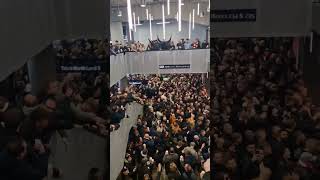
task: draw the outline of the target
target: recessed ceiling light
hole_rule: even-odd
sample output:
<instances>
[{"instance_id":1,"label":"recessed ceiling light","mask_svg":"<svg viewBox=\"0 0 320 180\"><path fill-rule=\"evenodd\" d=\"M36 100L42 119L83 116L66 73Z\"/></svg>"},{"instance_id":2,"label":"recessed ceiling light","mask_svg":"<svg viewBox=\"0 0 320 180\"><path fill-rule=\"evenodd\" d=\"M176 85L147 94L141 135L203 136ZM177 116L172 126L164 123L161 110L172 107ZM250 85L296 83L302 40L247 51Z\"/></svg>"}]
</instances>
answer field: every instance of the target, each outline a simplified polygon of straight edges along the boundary
<instances>
[{"instance_id":1,"label":"recessed ceiling light","mask_svg":"<svg viewBox=\"0 0 320 180\"><path fill-rule=\"evenodd\" d=\"M145 0L141 0L141 5L140 6L144 8L145 6L146 8L146 4Z\"/></svg>"},{"instance_id":2,"label":"recessed ceiling light","mask_svg":"<svg viewBox=\"0 0 320 180\"><path fill-rule=\"evenodd\" d=\"M155 24L160 25L164 23L162 22L159 22ZM165 22L165 24L170 24L172 22Z\"/></svg>"},{"instance_id":3,"label":"recessed ceiling light","mask_svg":"<svg viewBox=\"0 0 320 180\"><path fill-rule=\"evenodd\" d=\"M122 10L121 12L119 9L118 14L117 16L120 17L122 16Z\"/></svg>"}]
</instances>

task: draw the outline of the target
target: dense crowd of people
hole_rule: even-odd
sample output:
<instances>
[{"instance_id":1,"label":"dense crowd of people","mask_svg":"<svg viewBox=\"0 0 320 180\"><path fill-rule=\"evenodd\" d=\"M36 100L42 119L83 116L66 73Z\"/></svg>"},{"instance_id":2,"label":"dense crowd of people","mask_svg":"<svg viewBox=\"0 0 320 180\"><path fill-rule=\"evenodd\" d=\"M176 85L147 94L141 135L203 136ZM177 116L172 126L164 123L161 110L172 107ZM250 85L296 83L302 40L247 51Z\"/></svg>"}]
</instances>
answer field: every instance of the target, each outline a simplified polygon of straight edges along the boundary
<instances>
[{"instance_id":1,"label":"dense crowd of people","mask_svg":"<svg viewBox=\"0 0 320 180\"><path fill-rule=\"evenodd\" d=\"M107 39L102 40L92 39L77 39L75 40L63 40L55 41L52 43L52 47L56 50L57 54L55 55L60 59L68 59L85 60L89 60L106 59L108 56L109 51L108 50L108 43L109 43Z\"/></svg>"},{"instance_id":2,"label":"dense crowd of people","mask_svg":"<svg viewBox=\"0 0 320 180\"><path fill-rule=\"evenodd\" d=\"M168 178L169 180L190 179L194 180L199 179L210 179L210 145L209 126L210 122L209 117L209 103L210 99L207 91L201 79L201 75L197 74L180 74L178 75L168 75L164 77L156 75L150 75L146 76L140 75L134 75L129 77L130 80L142 81L142 83L131 85L124 91L119 93L114 99L118 99L124 103L128 103L135 101L144 105L144 111L143 115L138 117L137 124L130 131L124 167L119 179L155 179ZM119 123L119 116L111 115L113 123ZM114 109L121 110L118 103ZM118 110L112 113L120 114Z\"/></svg>"},{"instance_id":3,"label":"dense crowd of people","mask_svg":"<svg viewBox=\"0 0 320 180\"><path fill-rule=\"evenodd\" d=\"M192 41L188 39L181 39L176 45L172 39L171 38L167 41L162 41L158 38L155 40L149 40L149 44L146 46L142 43L138 41L137 42L135 41L130 44L126 43L127 44L122 44L122 43L116 40L115 42L110 43L110 54L113 55L129 52L139 52L150 51L171 50L177 50L198 49L205 49L209 48L209 44L205 39L202 43L197 37L194 41Z\"/></svg>"},{"instance_id":4,"label":"dense crowd of people","mask_svg":"<svg viewBox=\"0 0 320 180\"><path fill-rule=\"evenodd\" d=\"M108 98L107 93L107 79L105 73L94 74L90 73L86 73L62 75L55 81L48 82L48 85L43 89L43 93L37 94L32 94L30 84L20 81L27 79L19 73L13 76L19 78L19 93L16 93L14 98L10 97L0 96L0 180L42 180L48 176L55 177L61 177L63 172L57 167L48 168L48 160L51 153L54 149L50 145L50 139L56 131L65 143L68 143L68 135L65 131L76 126L81 126L102 136L108 135L107 128L107 108L106 106Z\"/></svg>"},{"instance_id":5,"label":"dense crowd of people","mask_svg":"<svg viewBox=\"0 0 320 180\"><path fill-rule=\"evenodd\" d=\"M290 38L286 38L274 40L248 38L250 39L215 39L214 46L214 59L211 59L211 100L212 112L211 123L213 152L211 153L213 178L217 179L248 180L252 179L273 180L314 180L320 178L320 108L312 103L297 65Z\"/></svg>"}]
</instances>

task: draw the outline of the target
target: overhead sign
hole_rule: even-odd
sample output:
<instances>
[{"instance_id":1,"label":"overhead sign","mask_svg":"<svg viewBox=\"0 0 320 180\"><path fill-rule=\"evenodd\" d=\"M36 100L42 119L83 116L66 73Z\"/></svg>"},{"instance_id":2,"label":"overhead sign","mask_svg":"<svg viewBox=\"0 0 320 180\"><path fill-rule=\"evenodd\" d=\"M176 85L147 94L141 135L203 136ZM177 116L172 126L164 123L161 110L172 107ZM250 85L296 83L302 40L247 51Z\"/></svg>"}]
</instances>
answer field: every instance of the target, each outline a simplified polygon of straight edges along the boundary
<instances>
[{"instance_id":1,"label":"overhead sign","mask_svg":"<svg viewBox=\"0 0 320 180\"><path fill-rule=\"evenodd\" d=\"M211 11L211 22L252 22L256 21L256 9L229 9L227 10L215 10Z\"/></svg>"},{"instance_id":2,"label":"overhead sign","mask_svg":"<svg viewBox=\"0 0 320 180\"><path fill-rule=\"evenodd\" d=\"M131 85L141 85L142 84L142 80L130 80L129 83Z\"/></svg>"},{"instance_id":3,"label":"overhead sign","mask_svg":"<svg viewBox=\"0 0 320 180\"><path fill-rule=\"evenodd\" d=\"M214 5L211 9L210 17L211 25L211 33L210 37L217 38L226 38L249 37L295 37L308 36L311 29L312 13L312 5L311 0L258 0L215 0Z\"/></svg>"},{"instance_id":4,"label":"overhead sign","mask_svg":"<svg viewBox=\"0 0 320 180\"><path fill-rule=\"evenodd\" d=\"M159 69L190 69L190 64L176 64L174 65L159 65Z\"/></svg>"},{"instance_id":5,"label":"overhead sign","mask_svg":"<svg viewBox=\"0 0 320 180\"><path fill-rule=\"evenodd\" d=\"M73 65L69 66L63 66L65 65L61 66L60 67L60 71L101 71L102 67L101 69L101 66L71 66Z\"/></svg>"}]
</instances>

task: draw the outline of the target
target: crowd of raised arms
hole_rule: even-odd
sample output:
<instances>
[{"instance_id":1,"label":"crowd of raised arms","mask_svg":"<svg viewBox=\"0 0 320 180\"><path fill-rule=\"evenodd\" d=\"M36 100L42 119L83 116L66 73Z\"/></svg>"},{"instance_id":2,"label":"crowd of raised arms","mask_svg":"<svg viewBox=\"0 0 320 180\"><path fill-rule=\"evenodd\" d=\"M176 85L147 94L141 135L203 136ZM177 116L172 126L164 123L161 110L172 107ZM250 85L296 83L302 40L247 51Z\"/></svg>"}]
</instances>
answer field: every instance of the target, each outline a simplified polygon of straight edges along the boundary
<instances>
[{"instance_id":1,"label":"crowd of raised arms","mask_svg":"<svg viewBox=\"0 0 320 180\"><path fill-rule=\"evenodd\" d=\"M211 61L211 105L212 109L211 126L213 137L211 145L213 149L212 156L213 179L249 180L254 179L269 180L314 180L320 178L320 108L312 103L302 77L302 73L298 70L291 40L287 38L270 40L256 39L216 39L214 43L215 52Z\"/></svg>"},{"instance_id":2,"label":"crowd of raised arms","mask_svg":"<svg viewBox=\"0 0 320 180\"><path fill-rule=\"evenodd\" d=\"M189 39L182 39L178 42L175 44L173 40L171 40L171 38L167 41L163 41L158 38L155 40L149 40L149 44L146 46L142 43L138 41L136 43L136 41L130 44L126 43L127 44L123 44L117 40L114 42L110 43L110 53L111 55L115 55L120 53L131 52L139 52L150 51L171 50L177 50L198 49L205 49L209 48L209 43L205 40L202 42L197 38L193 41Z\"/></svg>"},{"instance_id":3,"label":"crowd of raised arms","mask_svg":"<svg viewBox=\"0 0 320 180\"><path fill-rule=\"evenodd\" d=\"M68 137L65 131L76 126L81 126L101 136L107 136L107 108L102 104L107 104L107 99L103 99L103 93L107 94L107 81L106 75L102 73L74 74L59 75L56 81L48 82L42 93L36 95L31 93L31 88L27 79L19 72L13 78L20 78L13 81L19 83L19 90L10 96L0 96L0 103L0 180L40 180L46 177L59 177L62 173L58 166L48 169L48 160L52 150L50 145L50 140L54 133L58 132L66 144L68 140ZM91 174L93 176L98 173L98 169L93 168ZM102 100L106 103L101 102Z\"/></svg>"},{"instance_id":4,"label":"crowd of raised arms","mask_svg":"<svg viewBox=\"0 0 320 180\"><path fill-rule=\"evenodd\" d=\"M120 179L146 179L161 179L166 177L170 180L189 179L195 180L200 178L203 179L210 179L210 149L209 151L210 144L209 127L210 123L209 114L209 103L210 99L206 88L201 79L201 75L197 74L180 74L178 75L167 75L163 77L156 75L147 75L149 76L138 75L130 76L130 80L138 80L143 82L142 84L129 86L125 91L117 94L112 94L111 101L116 102L128 103L135 101L144 105L144 111L143 115L138 117L137 121L137 125L132 128L130 132L126 155L123 170L120 175ZM120 117L124 117L124 113L119 104L113 105L113 111L111 117L111 123L116 126L121 121Z\"/></svg>"}]
</instances>

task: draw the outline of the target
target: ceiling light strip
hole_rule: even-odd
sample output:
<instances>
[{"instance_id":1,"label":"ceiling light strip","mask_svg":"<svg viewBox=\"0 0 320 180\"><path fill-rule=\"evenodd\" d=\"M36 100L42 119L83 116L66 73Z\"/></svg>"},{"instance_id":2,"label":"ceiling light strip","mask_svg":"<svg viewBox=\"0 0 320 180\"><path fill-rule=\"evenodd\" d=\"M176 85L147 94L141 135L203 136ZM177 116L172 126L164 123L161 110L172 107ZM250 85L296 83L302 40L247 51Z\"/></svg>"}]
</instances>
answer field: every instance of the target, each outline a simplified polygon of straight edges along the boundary
<instances>
[{"instance_id":1,"label":"ceiling light strip","mask_svg":"<svg viewBox=\"0 0 320 180\"><path fill-rule=\"evenodd\" d=\"M197 14L199 17L200 13L200 3L198 3L197 6ZM211 0L209 0L209 1L210 1Z\"/></svg>"},{"instance_id":2,"label":"ceiling light strip","mask_svg":"<svg viewBox=\"0 0 320 180\"><path fill-rule=\"evenodd\" d=\"M134 32L136 32L136 23L135 12L133 12L133 22L134 28Z\"/></svg>"},{"instance_id":3,"label":"ceiling light strip","mask_svg":"<svg viewBox=\"0 0 320 180\"><path fill-rule=\"evenodd\" d=\"M178 29L180 33L181 31L181 13L182 15L181 6L181 0L178 0L178 21L179 19L178 24Z\"/></svg>"},{"instance_id":4,"label":"ceiling light strip","mask_svg":"<svg viewBox=\"0 0 320 180\"><path fill-rule=\"evenodd\" d=\"M167 12L169 16L170 14L170 0L167 0Z\"/></svg>"},{"instance_id":5,"label":"ceiling light strip","mask_svg":"<svg viewBox=\"0 0 320 180\"><path fill-rule=\"evenodd\" d=\"M162 24L163 28L163 38L164 40L166 35L165 22L165 13L164 4L162 4L162 20L163 26Z\"/></svg>"},{"instance_id":6,"label":"ceiling light strip","mask_svg":"<svg viewBox=\"0 0 320 180\"><path fill-rule=\"evenodd\" d=\"M192 28L194 31L195 23L195 17L194 19L195 13L195 9L193 9L192 14Z\"/></svg>"},{"instance_id":7,"label":"ceiling light strip","mask_svg":"<svg viewBox=\"0 0 320 180\"><path fill-rule=\"evenodd\" d=\"M149 13L147 8L146 11L146 19L149 20Z\"/></svg>"},{"instance_id":8,"label":"ceiling light strip","mask_svg":"<svg viewBox=\"0 0 320 180\"><path fill-rule=\"evenodd\" d=\"M189 39L191 39L191 11L189 14Z\"/></svg>"},{"instance_id":9,"label":"ceiling light strip","mask_svg":"<svg viewBox=\"0 0 320 180\"><path fill-rule=\"evenodd\" d=\"M151 14L149 14L149 18L150 16L149 21L149 26L150 36L150 40L153 40L152 33L152 25Z\"/></svg>"},{"instance_id":10,"label":"ceiling light strip","mask_svg":"<svg viewBox=\"0 0 320 180\"><path fill-rule=\"evenodd\" d=\"M127 11L128 17L129 29L132 30L133 29L132 18L131 4L131 0L127 0Z\"/></svg>"}]
</instances>

